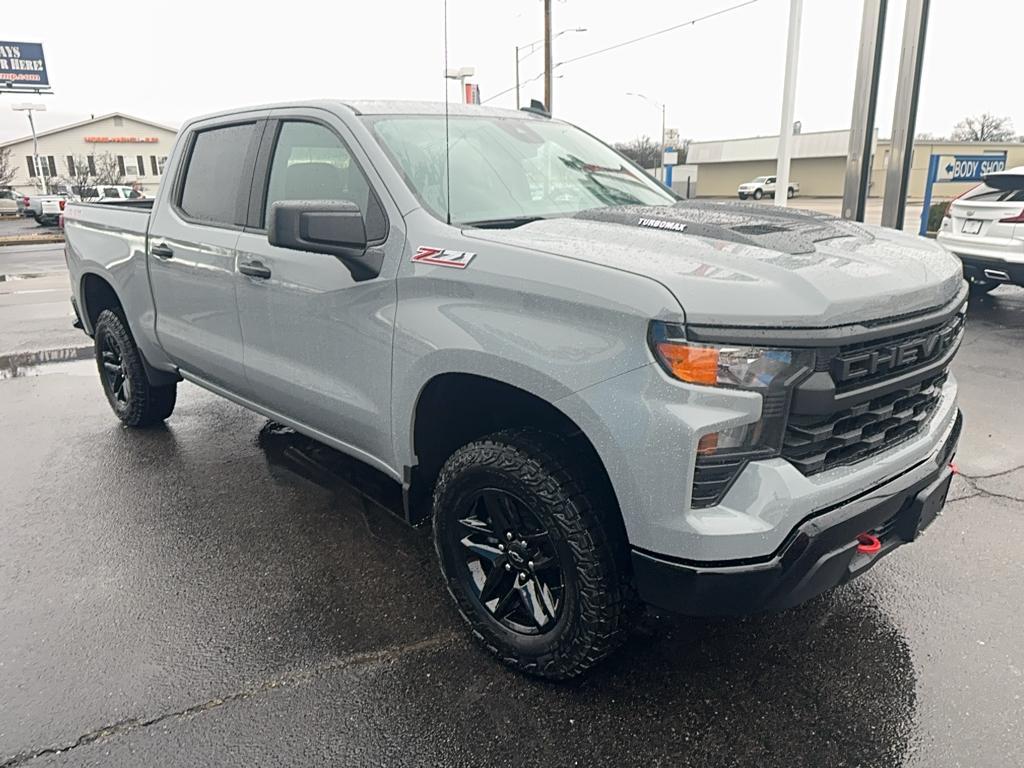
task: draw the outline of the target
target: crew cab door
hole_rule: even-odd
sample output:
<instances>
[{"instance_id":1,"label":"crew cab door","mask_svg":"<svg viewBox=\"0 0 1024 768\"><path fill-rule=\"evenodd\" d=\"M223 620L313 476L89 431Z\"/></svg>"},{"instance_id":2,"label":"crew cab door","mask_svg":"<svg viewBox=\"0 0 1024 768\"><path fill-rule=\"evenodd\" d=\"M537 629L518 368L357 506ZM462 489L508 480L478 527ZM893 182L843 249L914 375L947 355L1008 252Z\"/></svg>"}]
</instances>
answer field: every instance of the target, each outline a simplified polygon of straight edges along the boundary
<instances>
[{"instance_id":1,"label":"crew cab door","mask_svg":"<svg viewBox=\"0 0 1024 768\"><path fill-rule=\"evenodd\" d=\"M239 239L236 281L247 378L252 400L292 421L330 437L354 454L386 471L392 459L391 420L391 372L393 329L397 295L395 276L405 240L401 219L371 167L342 122L330 113L318 109L274 111L265 132L259 156L250 209L250 225ZM326 201L353 201L363 214L370 251L384 251L379 275L357 281L339 256L271 245L267 235L271 205L280 201Z\"/></svg>"},{"instance_id":2,"label":"crew cab door","mask_svg":"<svg viewBox=\"0 0 1024 768\"><path fill-rule=\"evenodd\" d=\"M215 121L190 126L169 192L165 190L154 210L148 238L148 263L156 313L155 328L160 345L182 370L236 393L244 384L242 339L235 294L235 247L245 222L255 158L264 125L263 115L240 117L229 122Z\"/></svg>"}]
</instances>

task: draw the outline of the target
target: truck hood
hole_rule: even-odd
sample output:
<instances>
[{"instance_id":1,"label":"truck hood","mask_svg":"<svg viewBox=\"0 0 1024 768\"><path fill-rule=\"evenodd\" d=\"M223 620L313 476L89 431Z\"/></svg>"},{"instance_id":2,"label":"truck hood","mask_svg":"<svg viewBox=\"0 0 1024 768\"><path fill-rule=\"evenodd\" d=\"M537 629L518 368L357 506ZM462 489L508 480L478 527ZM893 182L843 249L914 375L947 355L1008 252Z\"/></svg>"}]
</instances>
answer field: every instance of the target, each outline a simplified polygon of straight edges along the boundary
<instances>
[{"instance_id":1,"label":"truck hood","mask_svg":"<svg viewBox=\"0 0 1024 768\"><path fill-rule=\"evenodd\" d=\"M744 203L689 201L670 206L627 206L589 210L572 217L541 220L509 230L465 230L467 237L497 244L531 249L642 275L662 283L676 296L689 323L705 325L792 328L822 328L901 317L932 309L952 301L963 286L960 262L935 242L893 230L851 222L815 212Z\"/></svg>"}]
</instances>

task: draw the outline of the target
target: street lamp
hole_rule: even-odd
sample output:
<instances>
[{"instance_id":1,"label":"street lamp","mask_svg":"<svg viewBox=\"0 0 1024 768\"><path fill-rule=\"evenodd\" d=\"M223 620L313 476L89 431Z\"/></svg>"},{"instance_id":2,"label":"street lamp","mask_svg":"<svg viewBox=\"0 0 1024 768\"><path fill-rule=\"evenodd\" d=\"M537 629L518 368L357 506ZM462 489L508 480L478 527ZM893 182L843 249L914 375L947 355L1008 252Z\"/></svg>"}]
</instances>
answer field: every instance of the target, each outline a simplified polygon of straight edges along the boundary
<instances>
[{"instance_id":1,"label":"street lamp","mask_svg":"<svg viewBox=\"0 0 1024 768\"><path fill-rule=\"evenodd\" d=\"M37 176L42 179L43 186L45 195L49 193L49 189L41 168L39 161L37 137L32 114L33 111L46 111L47 108L45 104L21 103L12 105L12 111L22 111L27 112L33 139L33 161Z\"/></svg>"},{"instance_id":2,"label":"street lamp","mask_svg":"<svg viewBox=\"0 0 1024 768\"><path fill-rule=\"evenodd\" d=\"M463 103L466 103L466 97L465 80L475 74L475 67L462 67L455 69L446 69L444 78L459 81L462 94Z\"/></svg>"},{"instance_id":3,"label":"street lamp","mask_svg":"<svg viewBox=\"0 0 1024 768\"><path fill-rule=\"evenodd\" d=\"M520 46L515 46L515 76L516 108L520 109L520 74L519 67L520 63L534 53L537 49L544 41L543 37L542 39ZM570 29L565 29L555 34L552 38L553 40L567 33L579 33L586 32L587 28L572 28ZM546 104L544 107L550 111L551 105ZM521 50L528 49L526 53L520 55Z\"/></svg>"},{"instance_id":4,"label":"street lamp","mask_svg":"<svg viewBox=\"0 0 1024 768\"><path fill-rule=\"evenodd\" d=\"M661 125L661 133L660 152L659 167L662 175L661 177L664 182L664 167L666 147L666 138L665 105L641 93L631 92L627 92L626 95L642 98L656 108L660 109L662 118Z\"/></svg>"}]
</instances>

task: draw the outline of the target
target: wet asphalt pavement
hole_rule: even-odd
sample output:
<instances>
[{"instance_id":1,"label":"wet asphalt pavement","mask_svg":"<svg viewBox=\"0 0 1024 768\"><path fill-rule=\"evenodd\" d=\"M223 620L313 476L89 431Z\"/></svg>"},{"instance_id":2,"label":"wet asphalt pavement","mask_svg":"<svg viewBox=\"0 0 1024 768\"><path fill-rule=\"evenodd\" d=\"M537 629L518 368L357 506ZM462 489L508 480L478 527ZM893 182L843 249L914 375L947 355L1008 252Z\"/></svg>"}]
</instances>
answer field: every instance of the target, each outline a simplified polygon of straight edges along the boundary
<instances>
[{"instance_id":1,"label":"wet asphalt pavement","mask_svg":"<svg viewBox=\"0 0 1024 768\"><path fill-rule=\"evenodd\" d=\"M0 766L388 765L699 766L1007 766L1024 764L1024 567L1024 449L1019 377L1024 367L1024 290L1005 288L971 307L968 338L955 365L967 424L957 460L962 471L946 511L920 541L888 557L864 577L799 609L775 616L710 621L650 616L622 653L579 682L549 685L507 671L471 642L444 594L426 531L408 529L397 520L399 489L376 472L197 388L182 384L176 411L163 429L124 431L109 412L90 360L35 364L30 357L0 371Z\"/></svg>"}]
</instances>

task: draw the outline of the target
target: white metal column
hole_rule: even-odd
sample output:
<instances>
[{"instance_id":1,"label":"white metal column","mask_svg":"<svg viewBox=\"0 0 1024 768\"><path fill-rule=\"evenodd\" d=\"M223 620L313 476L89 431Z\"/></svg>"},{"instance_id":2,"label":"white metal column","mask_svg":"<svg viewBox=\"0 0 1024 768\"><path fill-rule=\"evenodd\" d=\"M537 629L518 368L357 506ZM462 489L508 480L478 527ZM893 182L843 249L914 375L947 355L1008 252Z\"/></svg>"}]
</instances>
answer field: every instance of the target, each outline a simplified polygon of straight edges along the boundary
<instances>
[{"instance_id":1,"label":"white metal column","mask_svg":"<svg viewBox=\"0 0 1024 768\"><path fill-rule=\"evenodd\" d=\"M775 205L785 207L788 201L787 196L790 176L796 88L803 0L790 0L790 8L786 62L776 179Z\"/></svg>"}]
</instances>

